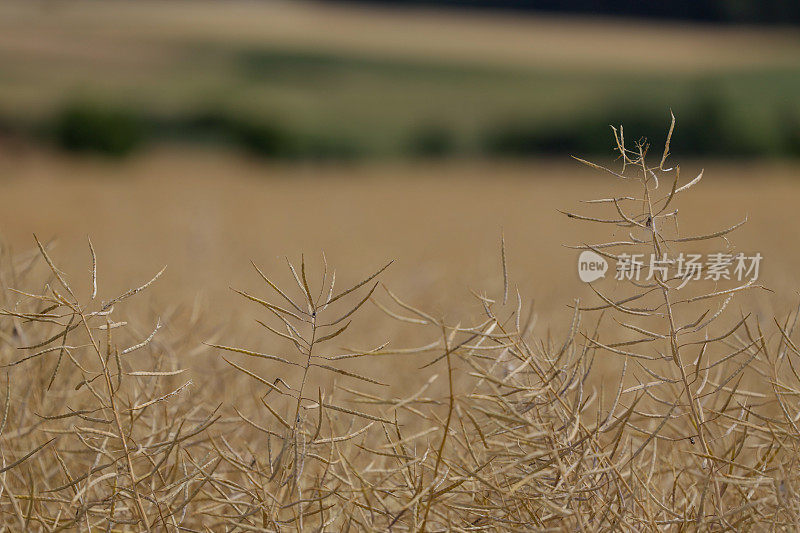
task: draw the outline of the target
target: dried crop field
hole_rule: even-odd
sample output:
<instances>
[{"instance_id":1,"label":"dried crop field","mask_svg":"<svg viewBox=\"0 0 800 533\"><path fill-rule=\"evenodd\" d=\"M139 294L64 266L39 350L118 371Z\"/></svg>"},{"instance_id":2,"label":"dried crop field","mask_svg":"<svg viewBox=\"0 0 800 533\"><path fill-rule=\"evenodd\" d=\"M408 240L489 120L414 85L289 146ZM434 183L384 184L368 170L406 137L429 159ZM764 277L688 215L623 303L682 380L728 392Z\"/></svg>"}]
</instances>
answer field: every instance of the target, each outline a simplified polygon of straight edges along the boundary
<instances>
[{"instance_id":1,"label":"dried crop field","mask_svg":"<svg viewBox=\"0 0 800 533\"><path fill-rule=\"evenodd\" d=\"M0 3L0 531L383 531L800 531L800 249L796 207L800 201L800 42L794 29L380 7L301 1L54 2L43 0ZM705 256L698 278L690 276L684 258ZM636 256L644 261L642 276L621 268ZM670 108L680 117L674 137L665 132Z\"/></svg>"},{"instance_id":2,"label":"dried crop field","mask_svg":"<svg viewBox=\"0 0 800 533\"><path fill-rule=\"evenodd\" d=\"M4 240L1 352L8 378L4 411L0 509L9 528L155 530L331 530L493 530L622 526L631 529L756 527L768 522L784 528L796 523L796 341L793 334L796 293L793 207L799 193L791 164L736 165L706 162L704 178L687 189L701 166L689 161L677 185L655 165L660 181L636 179L637 164L628 164L626 180L573 162L380 164L312 166L263 165L230 153L160 150L130 160L113 180L106 180L109 162L22 151L5 154L0 219ZM652 195L658 243L671 251L684 237L712 235L706 245L764 254L761 287L701 281L678 293L673 279L641 287L605 279L594 284L601 297L577 279L577 250L561 246L627 240L647 250L649 226L627 198L642 194ZM621 228L568 217L556 209L613 221L617 208L580 202L596 198L618 198ZM731 234L714 234L746 217L749 222ZM575 298L604 312L570 309ZM673 207L681 213L677 236L672 225ZM153 283L147 282L165 263L170 265ZM643 290L635 306L627 297Z\"/></svg>"}]
</instances>

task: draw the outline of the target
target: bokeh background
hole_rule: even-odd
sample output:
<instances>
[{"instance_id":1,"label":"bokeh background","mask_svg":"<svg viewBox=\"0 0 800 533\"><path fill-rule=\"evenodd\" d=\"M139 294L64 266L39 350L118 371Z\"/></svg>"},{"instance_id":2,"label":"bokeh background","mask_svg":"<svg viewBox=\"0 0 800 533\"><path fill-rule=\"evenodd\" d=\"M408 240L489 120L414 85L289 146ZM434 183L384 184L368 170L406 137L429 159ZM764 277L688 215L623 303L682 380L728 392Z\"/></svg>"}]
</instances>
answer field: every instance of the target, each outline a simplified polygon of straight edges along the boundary
<instances>
[{"instance_id":1,"label":"bokeh background","mask_svg":"<svg viewBox=\"0 0 800 533\"><path fill-rule=\"evenodd\" d=\"M345 284L396 258L385 282L412 301L444 314L453 313L469 287L496 289L500 268L499 235L504 231L514 283L555 324L566 323L572 298L589 296L577 278L574 252L561 245L586 242L585 228L557 212L617 186L611 177L578 165L570 155L613 163L611 124L624 124L627 139L649 138L659 154L673 111L678 121L671 152L689 178L705 168L705 179L681 207L682 223L706 233L749 217L737 240L742 250L762 252L765 283L784 289L763 305L765 313L783 314L795 301L800 285L797 210L800 190L800 3L787 1L622 2L476 1L377 2L233 1L6 1L0 3L0 237L16 251L33 247L32 232L56 245L54 253L66 270L82 276L89 266L84 237L91 235L100 259L101 284L109 294L131 287L168 263L153 305L204 303L213 320L225 321L242 306L227 286L258 287L250 259L270 272L282 272L284 255L320 265L323 250Z\"/></svg>"}]
</instances>

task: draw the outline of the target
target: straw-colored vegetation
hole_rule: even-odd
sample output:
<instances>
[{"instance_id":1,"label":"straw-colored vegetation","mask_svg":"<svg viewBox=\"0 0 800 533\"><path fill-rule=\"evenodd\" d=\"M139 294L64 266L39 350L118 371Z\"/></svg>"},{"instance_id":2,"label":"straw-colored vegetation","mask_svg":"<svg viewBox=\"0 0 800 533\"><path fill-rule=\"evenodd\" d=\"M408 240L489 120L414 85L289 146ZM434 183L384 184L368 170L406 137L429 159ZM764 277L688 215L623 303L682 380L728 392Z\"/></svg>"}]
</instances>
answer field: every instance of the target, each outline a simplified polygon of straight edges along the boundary
<instances>
[{"instance_id":1,"label":"straw-colored vegetation","mask_svg":"<svg viewBox=\"0 0 800 533\"><path fill-rule=\"evenodd\" d=\"M757 282L712 286L663 274L610 289L598 281L594 302L574 302L571 322L563 339L534 335L535 313L515 286L503 238L495 290L473 294L482 312L470 322L452 322L379 285L388 264L374 267L360 282L343 284L326 260L289 262L289 285L275 284L272 274L255 266L261 289L236 291L257 316L263 334L236 340L232 330L210 331L199 313L167 313L143 328L125 310L146 291L157 290L159 274L140 286L103 300L103 263L89 242L86 278L69 277L58 268L58 256L38 240L35 254L2 257L0 335L0 361L5 375L0 423L0 517L9 530L166 531L393 531L664 530L795 529L800 523L797 451L800 444L796 326L800 313L766 323L733 304L745 292L764 290ZM622 128L615 132L622 168L592 167L627 190L587 204L592 212L567 214L572 218L613 229L607 241L577 245L611 258L622 252L672 253L702 245L727 251L737 226L695 232L676 223L682 198L693 193L700 177L685 178L668 163L669 145L648 164L646 143L626 146ZM380 360L424 356L422 379L405 391L390 386L397 376L380 371ZM362 341L346 334L370 305L382 310L386 322L374 322ZM611 383L594 376L612 358L622 370ZM381 331L400 333L367 346ZM189 333L204 334L207 344L193 343ZM356 346L337 349L343 337Z\"/></svg>"}]
</instances>

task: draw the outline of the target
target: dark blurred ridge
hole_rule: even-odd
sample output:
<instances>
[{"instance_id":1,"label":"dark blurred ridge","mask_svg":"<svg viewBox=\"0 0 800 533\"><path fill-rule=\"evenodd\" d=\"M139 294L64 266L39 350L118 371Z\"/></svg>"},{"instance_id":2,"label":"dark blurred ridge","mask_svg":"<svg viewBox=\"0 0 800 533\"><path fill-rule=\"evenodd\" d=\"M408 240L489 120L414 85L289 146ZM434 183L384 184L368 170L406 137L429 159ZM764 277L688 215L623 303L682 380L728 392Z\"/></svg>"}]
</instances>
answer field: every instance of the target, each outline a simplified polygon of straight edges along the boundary
<instances>
[{"instance_id":1,"label":"dark blurred ridge","mask_svg":"<svg viewBox=\"0 0 800 533\"><path fill-rule=\"evenodd\" d=\"M741 24L800 24L800 2L792 0L681 0L644 2L639 0L571 0L567 1L547 0L318 0L324 2L399 5L413 5L449 8L472 8L593 15L622 16L659 19L664 19Z\"/></svg>"}]
</instances>

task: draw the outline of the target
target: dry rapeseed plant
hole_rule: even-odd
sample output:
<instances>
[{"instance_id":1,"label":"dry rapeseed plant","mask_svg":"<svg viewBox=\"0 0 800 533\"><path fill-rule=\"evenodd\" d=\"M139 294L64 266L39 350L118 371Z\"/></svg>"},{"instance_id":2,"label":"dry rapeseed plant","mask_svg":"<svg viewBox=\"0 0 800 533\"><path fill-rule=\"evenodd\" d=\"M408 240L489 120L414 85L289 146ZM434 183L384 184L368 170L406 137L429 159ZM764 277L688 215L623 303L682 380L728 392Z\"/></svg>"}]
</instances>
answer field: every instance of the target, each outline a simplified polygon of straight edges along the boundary
<instances>
[{"instance_id":1,"label":"dry rapeseed plant","mask_svg":"<svg viewBox=\"0 0 800 533\"><path fill-rule=\"evenodd\" d=\"M481 314L470 324L450 324L389 291L378 299L376 279L388 265L344 291L335 291L335 276L324 265L319 286L310 284L305 261L289 267L296 286L282 289L257 269L273 299L240 293L263 308L266 338L253 337L246 348L209 344L234 371L233 376L195 367L193 386L184 375L198 347L164 327L142 335L115 314L152 281L106 302L98 301L95 251L87 297L74 289L40 243L38 255L50 274L39 290L15 290L35 281L36 256L0 257L0 361L6 373L0 424L0 519L7 530L166 531L295 531L794 530L800 526L798 451L800 447L800 351L793 339L800 312L767 328L746 313L734 317L732 300L757 285L694 283L660 270L646 280L595 283L596 304L576 304L565 340L534 337L535 315L519 294L511 294L505 247L501 242L502 287L495 296L474 292ZM675 205L701 178L682 183L677 168L667 168L669 141L657 166L648 166L644 141L626 148L622 129L614 130L622 166L619 171L588 163L629 185L630 192L588 202L591 209L606 209L610 214L568 214L572 218L606 226L624 237L575 247L613 259L634 251L659 257L698 245L731 247L728 237L736 227L694 235L679 232ZM336 351L331 348L368 302L408 329L418 346L400 349L388 343L370 350ZM390 354L407 359L427 356L417 388L395 397L382 385L391 380L352 370L348 364ZM221 388L257 392L248 404L212 401ZM617 386L603 384L594 374L609 358L620 363ZM269 348L258 352L252 346L266 342Z\"/></svg>"}]
</instances>

